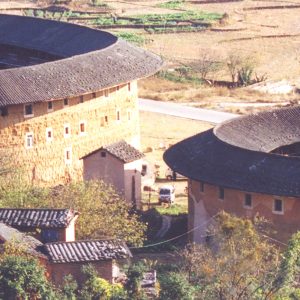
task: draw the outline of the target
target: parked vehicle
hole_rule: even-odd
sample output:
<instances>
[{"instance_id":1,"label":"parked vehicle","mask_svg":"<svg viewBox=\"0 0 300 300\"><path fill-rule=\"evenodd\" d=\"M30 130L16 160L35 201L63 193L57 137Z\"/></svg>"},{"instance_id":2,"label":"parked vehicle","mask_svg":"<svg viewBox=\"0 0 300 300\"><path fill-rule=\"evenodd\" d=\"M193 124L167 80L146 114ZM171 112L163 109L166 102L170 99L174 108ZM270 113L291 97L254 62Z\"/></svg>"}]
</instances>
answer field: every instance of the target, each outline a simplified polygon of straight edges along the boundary
<instances>
[{"instance_id":1,"label":"parked vehicle","mask_svg":"<svg viewBox=\"0 0 300 300\"><path fill-rule=\"evenodd\" d=\"M160 204L163 203L173 204L175 201L175 187L171 185L164 185L159 188L159 202Z\"/></svg>"},{"instance_id":2,"label":"parked vehicle","mask_svg":"<svg viewBox=\"0 0 300 300\"><path fill-rule=\"evenodd\" d=\"M172 180L176 181L178 179L186 179L186 177L174 171L170 168L167 168L165 175L166 179L168 180Z\"/></svg>"}]
</instances>

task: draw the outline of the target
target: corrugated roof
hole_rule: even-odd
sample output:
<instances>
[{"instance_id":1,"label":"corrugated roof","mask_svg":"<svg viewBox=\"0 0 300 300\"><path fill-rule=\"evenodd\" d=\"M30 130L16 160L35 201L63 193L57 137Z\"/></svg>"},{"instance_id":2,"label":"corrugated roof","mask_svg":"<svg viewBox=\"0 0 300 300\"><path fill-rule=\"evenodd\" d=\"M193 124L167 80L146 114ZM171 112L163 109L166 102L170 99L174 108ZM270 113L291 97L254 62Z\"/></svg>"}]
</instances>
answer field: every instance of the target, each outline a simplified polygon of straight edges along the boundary
<instances>
[{"instance_id":1,"label":"corrugated roof","mask_svg":"<svg viewBox=\"0 0 300 300\"><path fill-rule=\"evenodd\" d=\"M126 245L124 241L118 240L91 240L89 241L61 242L49 243L45 244L45 248L50 260L54 263L84 262L100 261L116 259L121 259L128 258L132 256L130 251Z\"/></svg>"},{"instance_id":2,"label":"corrugated roof","mask_svg":"<svg viewBox=\"0 0 300 300\"><path fill-rule=\"evenodd\" d=\"M162 61L157 55L136 47L106 32L72 24L41 19L16 16L0 15L0 44L11 45L30 49L34 49L62 57L63 59L31 66L0 70L0 106L34 102L38 102L74 96L97 91L136 79L145 77L153 74L162 66Z\"/></svg>"},{"instance_id":3,"label":"corrugated roof","mask_svg":"<svg viewBox=\"0 0 300 300\"><path fill-rule=\"evenodd\" d=\"M28 253L35 256L41 257L47 259L47 255L46 257L42 252L42 250L43 244L38 240L33 237L20 232L16 229L9 226L5 224L0 222L0 239L4 242L12 242L17 245L20 245L22 249Z\"/></svg>"},{"instance_id":4,"label":"corrugated roof","mask_svg":"<svg viewBox=\"0 0 300 300\"><path fill-rule=\"evenodd\" d=\"M71 221L78 213L70 209L30 209L8 208L0 208L0 221L11 226L16 227L42 228L64 228L68 226Z\"/></svg>"},{"instance_id":5,"label":"corrugated roof","mask_svg":"<svg viewBox=\"0 0 300 300\"><path fill-rule=\"evenodd\" d=\"M268 153L276 148L300 141L300 106L286 109L265 112L228 121L214 130L209 130L184 140L169 148L164 154L164 160L173 170L191 179L238 190L282 196L300 197L300 158Z\"/></svg>"}]
</instances>

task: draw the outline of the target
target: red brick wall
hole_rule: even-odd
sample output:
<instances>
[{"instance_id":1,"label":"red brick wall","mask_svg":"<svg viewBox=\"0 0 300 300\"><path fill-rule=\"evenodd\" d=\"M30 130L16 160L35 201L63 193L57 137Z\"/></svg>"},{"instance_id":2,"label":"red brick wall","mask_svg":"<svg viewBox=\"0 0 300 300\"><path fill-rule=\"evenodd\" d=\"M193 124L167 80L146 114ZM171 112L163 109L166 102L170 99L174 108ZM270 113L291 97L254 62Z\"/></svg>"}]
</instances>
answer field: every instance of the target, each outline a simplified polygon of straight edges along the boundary
<instances>
[{"instance_id":1,"label":"red brick wall","mask_svg":"<svg viewBox=\"0 0 300 300\"><path fill-rule=\"evenodd\" d=\"M192 193L195 197L196 201L203 201L205 208L211 217L221 210L234 214L240 217L245 217L252 218L257 214L264 217L272 222L277 232L276 237L283 241L287 241L291 234L299 230L300 230L300 198L292 197L282 197L274 195L269 195L256 193L252 193L231 189L224 188L224 200L219 200L219 188L220 187L208 184L204 184L204 193L200 192L200 182L194 181L190 181L190 188ZM273 212L274 199L279 199L283 200L283 214L278 214ZM245 208L244 205L245 194L247 193L252 195L252 208ZM192 226L193 222L192 223L193 218L197 218L194 214L193 205L190 203L192 199L189 200L189 216L190 220L189 225Z\"/></svg>"}]
</instances>

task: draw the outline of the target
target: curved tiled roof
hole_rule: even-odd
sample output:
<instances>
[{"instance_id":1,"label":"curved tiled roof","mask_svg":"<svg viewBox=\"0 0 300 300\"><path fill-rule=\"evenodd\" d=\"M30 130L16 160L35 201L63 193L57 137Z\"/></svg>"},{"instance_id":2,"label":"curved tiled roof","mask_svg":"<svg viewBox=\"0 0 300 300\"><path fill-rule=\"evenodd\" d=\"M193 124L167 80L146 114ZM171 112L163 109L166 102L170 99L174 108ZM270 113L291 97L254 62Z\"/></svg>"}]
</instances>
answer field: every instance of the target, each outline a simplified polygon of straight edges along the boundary
<instances>
[{"instance_id":1,"label":"curved tiled roof","mask_svg":"<svg viewBox=\"0 0 300 300\"><path fill-rule=\"evenodd\" d=\"M228 121L215 128L196 135L180 142L167 150L164 155L164 160L175 171L192 179L224 187L253 192L282 196L300 197L300 158L275 154L269 152L282 146L300 142L300 106L260 113L239 118Z\"/></svg>"},{"instance_id":2,"label":"curved tiled roof","mask_svg":"<svg viewBox=\"0 0 300 300\"><path fill-rule=\"evenodd\" d=\"M0 70L0 106L32 102L37 102L51 100L93 92L116 85L122 82L126 82L153 74L161 67L162 61L158 56L130 44L116 37L109 33L77 25L35 18L6 15L0 15L0 44L35 50L53 55L62 59L35 65L4 70Z\"/></svg>"}]
</instances>

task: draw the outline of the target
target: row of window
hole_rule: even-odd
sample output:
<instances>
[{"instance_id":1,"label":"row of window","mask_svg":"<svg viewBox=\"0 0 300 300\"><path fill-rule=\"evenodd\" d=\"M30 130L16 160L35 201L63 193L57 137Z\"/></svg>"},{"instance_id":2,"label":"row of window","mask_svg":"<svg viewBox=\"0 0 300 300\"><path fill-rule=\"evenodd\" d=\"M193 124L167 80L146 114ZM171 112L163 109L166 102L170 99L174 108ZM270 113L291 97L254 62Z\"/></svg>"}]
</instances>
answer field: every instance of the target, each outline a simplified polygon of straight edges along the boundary
<instances>
[{"instance_id":1,"label":"row of window","mask_svg":"<svg viewBox=\"0 0 300 300\"><path fill-rule=\"evenodd\" d=\"M283 214L284 213L284 209L283 200L281 199L273 199L273 213L279 214ZM253 207L252 195L248 193L247 192L244 196L244 207L248 209L252 209ZM218 196L219 200L224 201L225 199L225 190L223 187L219 187ZM200 183L200 192L203 193L204 193L204 183Z\"/></svg>"},{"instance_id":2,"label":"row of window","mask_svg":"<svg viewBox=\"0 0 300 300\"><path fill-rule=\"evenodd\" d=\"M25 142L25 148L29 148L33 147L33 132L28 132L30 133L26 133ZM52 128L46 128L46 141L50 143L53 139L53 132ZM86 133L86 121L81 121L79 125L79 134L81 135L85 135ZM70 137L71 133L71 128L69 124L65 124L64 127L64 137L66 138ZM100 126L102 127L108 125L108 116L102 116L100 120ZM116 115L116 121L121 121L121 115L119 110L117 110ZM131 119L131 111L127 111L127 118L129 122Z\"/></svg>"},{"instance_id":3,"label":"row of window","mask_svg":"<svg viewBox=\"0 0 300 300\"><path fill-rule=\"evenodd\" d=\"M28 118L29 117L33 117L34 115L33 103L29 103L24 105L24 117ZM53 101L48 101L47 104L47 110L48 112L52 112L53 110ZM69 106L69 99L67 98L66 97L63 101L64 107ZM109 96L109 90L107 89L105 90L104 91L104 96L107 97ZM79 98L79 103L83 103L84 102L84 98L85 97L81 96ZM128 82L127 86L129 93L131 90L131 84L129 83ZM96 92L92 93L92 97L95 98L97 97ZM118 87L117 85L116 90L119 91L119 86Z\"/></svg>"}]
</instances>

